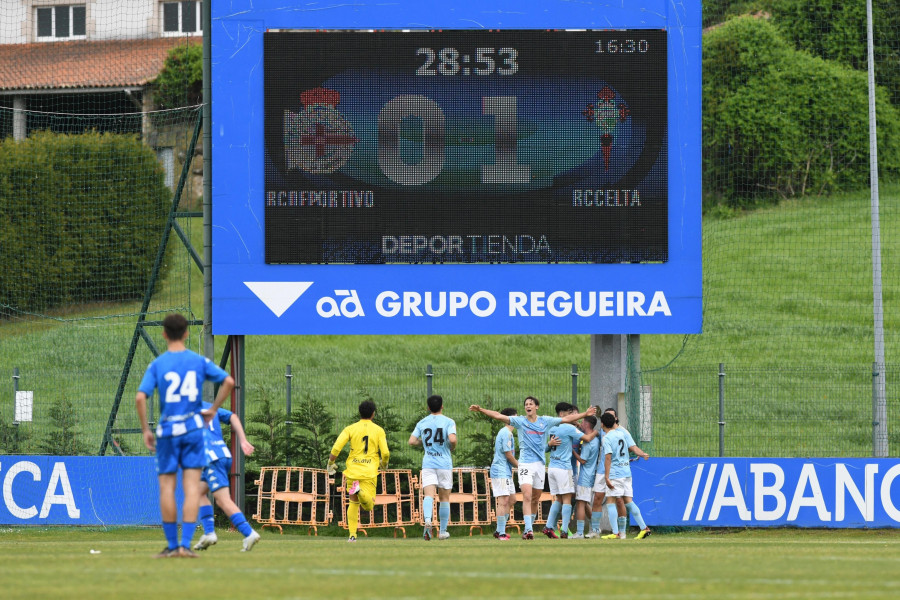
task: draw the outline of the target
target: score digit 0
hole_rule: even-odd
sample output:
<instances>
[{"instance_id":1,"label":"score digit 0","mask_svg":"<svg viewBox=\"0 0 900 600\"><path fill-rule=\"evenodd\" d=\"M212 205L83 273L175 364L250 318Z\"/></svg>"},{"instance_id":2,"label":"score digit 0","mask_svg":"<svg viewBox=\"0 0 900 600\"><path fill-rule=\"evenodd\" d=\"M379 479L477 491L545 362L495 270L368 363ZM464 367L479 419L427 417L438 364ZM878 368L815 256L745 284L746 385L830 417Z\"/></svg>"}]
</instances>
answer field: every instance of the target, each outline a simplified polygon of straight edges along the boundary
<instances>
[{"instance_id":1,"label":"score digit 0","mask_svg":"<svg viewBox=\"0 0 900 600\"><path fill-rule=\"evenodd\" d=\"M421 185L434 180L441 172L444 166L445 116L439 105L431 99L422 95L405 94L395 97L384 105L378 116L378 163L384 175L394 182L403 185ZM517 98L513 96L489 96L482 99L482 114L494 116L494 165L481 165L481 182L493 184L529 183L531 178L531 166L517 164ZM423 157L417 164L407 164L400 155L400 125L405 118L417 118L421 120L423 131Z\"/></svg>"}]
</instances>

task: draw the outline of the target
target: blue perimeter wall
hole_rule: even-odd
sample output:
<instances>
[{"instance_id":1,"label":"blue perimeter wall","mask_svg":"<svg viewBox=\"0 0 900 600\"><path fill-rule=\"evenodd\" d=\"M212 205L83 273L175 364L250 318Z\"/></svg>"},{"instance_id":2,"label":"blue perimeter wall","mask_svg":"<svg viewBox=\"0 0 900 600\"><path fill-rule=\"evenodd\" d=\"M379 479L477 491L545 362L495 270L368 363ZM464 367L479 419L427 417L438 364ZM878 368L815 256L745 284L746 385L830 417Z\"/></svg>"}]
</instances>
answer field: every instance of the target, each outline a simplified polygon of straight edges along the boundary
<instances>
[{"instance_id":1,"label":"blue perimeter wall","mask_svg":"<svg viewBox=\"0 0 900 600\"><path fill-rule=\"evenodd\" d=\"M900 526L900 462L896 459L812 459L700 458L653 458L632 463L634 494L649 526L767 527L782 526L841 528L879 528ZM0 525L160 525L160 517L154 457L92 457L0 456L0 481L3 485L0 500Z\"/></svg>"}]
</instances>

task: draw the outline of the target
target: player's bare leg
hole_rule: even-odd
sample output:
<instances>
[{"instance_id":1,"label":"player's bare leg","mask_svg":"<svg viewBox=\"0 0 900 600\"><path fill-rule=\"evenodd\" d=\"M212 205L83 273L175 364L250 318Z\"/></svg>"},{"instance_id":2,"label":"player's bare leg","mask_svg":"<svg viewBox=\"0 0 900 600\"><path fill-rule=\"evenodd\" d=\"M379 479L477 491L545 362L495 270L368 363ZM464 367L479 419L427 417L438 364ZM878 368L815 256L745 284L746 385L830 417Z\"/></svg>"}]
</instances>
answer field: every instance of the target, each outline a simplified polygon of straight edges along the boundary
<instances>
[{"instance_id":1,"label":"player's bare leg","mask_svg":"<svg viewBox=\"0 0 900 600\"><path fill-rule=\"evenodd\" d=\"M522 535L523 539L533 539L533 520L536 513L536 508L532 498L533 492L532 484L520 483L523 499L523 514L525 522L524 530ZM540 496L538 493L538 504Z\"/></svg>"}]
</instances>

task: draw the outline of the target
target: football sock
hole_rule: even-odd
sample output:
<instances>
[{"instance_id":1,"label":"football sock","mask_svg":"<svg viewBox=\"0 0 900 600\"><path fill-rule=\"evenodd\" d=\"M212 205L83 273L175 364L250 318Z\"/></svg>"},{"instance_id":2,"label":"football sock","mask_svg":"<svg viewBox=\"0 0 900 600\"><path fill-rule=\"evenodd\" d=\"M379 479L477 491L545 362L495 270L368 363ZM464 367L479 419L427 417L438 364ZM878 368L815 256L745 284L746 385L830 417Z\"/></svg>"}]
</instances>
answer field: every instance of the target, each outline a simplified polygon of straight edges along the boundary
<instances>
[{"instance_id":1,"label":"football sock","mask_svg":"<svg viewBox=\"0 0 900 600\"><path fill-rule=\"evenodd\" d=\"M350 537L356 537L357 533L358 524L360 508L359 502L355 502L351 500L349 503L347 514L349 533Z\"/></svg>"},{"instance_id":2,"label":"football sock","mask_svg":"<svg viewBox=\"0 0 900 600\"><path fill-rule=\"evenodd\" d=\"M598 511L593 511L591 514L591 531L600 531L601 525L601 521L603 514L602 510Z\"/></svg>"},{"instance_id":3,"label":"football sock","mask_svg":"<svg viewBox=\"0 0 900 600\"><path fill-rule=\"evenodd\" d=\"M533 530L533 515L527 514L528 515L524 515L524 521L525 525L524 529L525 533Z\"/></svg>"},{"instance_id":4,"label":"football sock","mask_svg":"<svg viewBox=\"0 0 900 600\"><path fill-rule=\"evenodd\" d=\"M560 511L562 504L558 501L554 501L552 504L547 517L546 523L546 527L552 530L555 529L557 521Z\"/></svg>"},{"instance_id":5,"label":"football sock","mask_svg":"<svg viewBox=\"0 0 900 600\"><path fill-rule=\"evenodd\" d=\"M562 518L561 531L568 533L569 524L571 519L572 513L572 508L571 504L562 504Z\"/></svg>"},{"instance_id":6,"label":"football sock","mask_svg":"<svg viewBox=\"0 0 900 600\"><path fill-rule=\"evenodd\" d=\"M249 536L253 531L242 512L239 511L229 516L229 518L234 527L245 537Z\"/></svg>"},{"instance_id":7,"label":"football sock","mask_svg":"<svg viewBox=\"0 0 900 600\"><path fill-rule=\"evenodd\" d=\"M607 504L606 507L608 518L610 522L612 533L618 534L618 527L617 510L615 504Z\"/></svg>"},{"instance_id":8,"label":"football sock","mask_svg":"<svg viewBox=\"0 0 900 600\"><path fill-rule=\"evenodd\" d=\"M198 515L198 520L201 522L204 534L211 534L215 532L214 519L214 510L212 505L199 506Z\"/></svg>"},{"instance_id":9,"label":"football sock","mask_svg":"<svg viewBox=\"0 0 900 600\"><path fill-rule=\"evenodd\" d=\"M450 502L439 502L440 533L446 532L450 516Z\"/></svg>"},{"instance_id":10,"label":"football sock","mask_svg":"<svg viewBox=\"0 0 900 600\"><path fill-rule=\"evenodd\" d=\"M178 527L176 523L163 522L163 529L168 545L168 549L174 549L178 547Z\"/></svg>"},{"instance_id":11,"label":"football sock","mask_svg":"<svg viewBox=\"0 0 900 600\"><path fill-rule=\"evenodd\" d=\"M191 540L195 532L197 525L196 521L192 522L182 522L182 539L181 546L186 548L190 548Z\"/></svg>"},{"instance_id":12,"label":"football sock","mask_svg":"<svg viewBox=\"0 0 900 600\"><path fill-rule=\"evenodd\" d=\"M576 533L580 535L584 534L585 521L583 520L576 520Z\"/></svg>"},{"instance_id":13,"label":"football sock","mask_svg":"<svg viewBox=\"0 0 900 600\"><path fill-rule=\"evenodd\" d=\"M369 496L367 492L364 492L362 485L358 493L357 493L359 504L363 510L370 511L374 509L374 505L373 498Z\"/></svg>"},{"instance_id":14,"label":"football sock","mask_svg":"<svg viewBox=\"0 0 900 600\"><path fill-rule=\"evenodd\" d=\"M638 506L633 501L626 504L626 508L629 514L636 524L641 530L646 529L646 525L642 517L641 512Z\"/></svg>"},{"instance_id":15,"label":"football sock","mask_svg":"<svg viewBox=\"0 0 900 600\"><path fill-rule=\"evenodd\" d=\"M497 532L501 534L505 534L506 530L506 525L508 517L506 516L497 516Z\"/></svg>"},{"instance_id":16,"label":"football sock","mask_svg":"<svg viewBox=\"0 0 900 600\"><path fill-rule=\"evenodd\" d=\"M433 505L434 499L431 495L426 495L423 501L423 512L424 518L426 525L430 526L432 521L433 513Z\"/></svg>"},{"instance_id":17,"label":"football sock","mask_svg":"<svg viewBox=\"0 0 900 600\"><path fill-rule=\"evenodd\" d=\"M626 532L627 528L627 517L618 517L617 519L619 532L622 533Z\"/></svg>"}]
</instances>

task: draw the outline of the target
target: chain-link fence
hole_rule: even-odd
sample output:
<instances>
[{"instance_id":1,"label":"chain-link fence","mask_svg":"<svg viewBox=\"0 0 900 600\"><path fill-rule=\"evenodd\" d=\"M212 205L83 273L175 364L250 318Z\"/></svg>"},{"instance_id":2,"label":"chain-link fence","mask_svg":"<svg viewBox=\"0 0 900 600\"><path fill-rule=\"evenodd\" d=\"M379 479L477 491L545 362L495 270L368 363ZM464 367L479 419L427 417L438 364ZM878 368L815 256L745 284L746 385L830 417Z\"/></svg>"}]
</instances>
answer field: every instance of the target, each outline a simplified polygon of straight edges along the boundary
<instances>
[{"instance_id":1,"label":"chain-link fence","mask_svg":"<svg viewBox=\"0 0 900 600\"><path fill-rule=\"evenodd\" d=\"M873 315L872 237L867 96L866 8L864 0L717 0L704 3L703 66L703 255L704 333L687 337L642 335L640 365L632 359L624 396L629 428L655 456L705 456L723 453L729 456L871 456L874 322L884 324L889 455L897 457L900 303L900 2L874 0L874 68L878 122L883 312ZM0 3L0 436L0 453L97 453L111 413L118 431L138 427L131 405L141 373L153 356L146 343L138 343L132 371L124 368L139 316L154 320L175 310L202 321L202 277L190 254L172 236L159 264L161 277L147 297L164 221L183 179L175 220L181 237L196 248L201 246L202 147L189 144L199 116L199 1L89 2L89 10L14 0ZM572 401L589 404L588 340L541 342L563 356L554 366L513 365L518 341L495 335L482 345L497 344L477 360L421 356L422 365L400 357L406 341L397 339L396 352L371 353L352 363L341 353L359 342L337 339L327 358L311 360L301 343L273 339L247 348L247 418L257 444L282 460L315 460L323 441L352 419L361 398L374 398L392 427L399 458L415 460L404 439L422 408L429 384L448 399L448 413L470 431L488 436L487 424L464 413L466 404L519 405L527 393L541 398L545 415L557 401ZM113 439L124 454L145 454L138 435L122 432ZM286 364L293 364L291 412L306 410L288 419ZM719 415L720 363L724 363L723 414ZM190 347L199 351L200 327L193 325ZM437 363L429 378L425 361ZM111 411L118 394L122 410Z\"/></svg>"}]
</instances>

